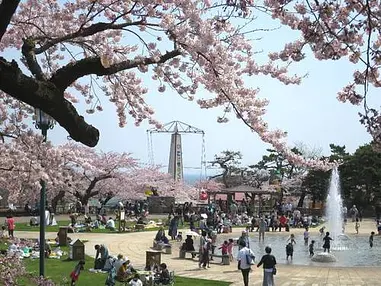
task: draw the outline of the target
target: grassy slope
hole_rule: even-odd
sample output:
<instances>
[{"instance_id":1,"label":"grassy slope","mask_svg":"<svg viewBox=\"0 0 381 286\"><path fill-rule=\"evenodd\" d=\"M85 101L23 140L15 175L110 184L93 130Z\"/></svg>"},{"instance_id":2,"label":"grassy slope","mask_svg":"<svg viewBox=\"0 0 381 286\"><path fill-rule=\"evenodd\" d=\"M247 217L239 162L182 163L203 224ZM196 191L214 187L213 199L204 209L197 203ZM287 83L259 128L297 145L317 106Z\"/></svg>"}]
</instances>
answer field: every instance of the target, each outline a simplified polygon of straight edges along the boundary
<instances>
[{"instance_id":1,"label":"grassy slope","mask_svg":"<svg viewBox=\"0 0 381 286\"><path fill-rule=\"evenodd\" d=\"M66 260L67 255L64 255L60 260L56 259L47 259L45 263L45 276L51 279L59 285L69 285L69 275L77 263L78 262ZM106 275L98 273L92 273L86 270L93 267L94 259L86 255L85 263L86 261L85 270L81 274L77 286L85 286L89 285L94 286L101 286L105 285ZM231 284L229 282L205 280L201 279L196 279L181 277L176 277L175 281L175 285L184 286L192 285L209 286L227 286ZM39 260L25 259L25 262L27 270L31 275L38 276ZM20 286L34 286L26 276L18 281ZM68 253L68 247L62 247L61 249ZM123 285L125 284L118 283L115 285Z\"/></svg>"},{"instance_id":2,"label":"grassy slope","mask_svg":"<svg viewBox=\"0 0 381 286\"><path fill-rule=\"evenodd\" d=\"M29 223L16 223L16 226L15 231L28 231L39 232L39 226L30 226ZM60 226L68 226L70 222L71 221L58 221L57 224L59 225L55 226L46 226L46 232L58 232ZM118 233L119 222L116 222L116 231L111 231L107 229L93 229L92 232L95 233ZM154 227L150 228L147 228L140 231L156 231L160 228L158 227ZM127 221L126 226L131 227L135 226L135 222L128 222Z\"/></svg>"}]
</instances>

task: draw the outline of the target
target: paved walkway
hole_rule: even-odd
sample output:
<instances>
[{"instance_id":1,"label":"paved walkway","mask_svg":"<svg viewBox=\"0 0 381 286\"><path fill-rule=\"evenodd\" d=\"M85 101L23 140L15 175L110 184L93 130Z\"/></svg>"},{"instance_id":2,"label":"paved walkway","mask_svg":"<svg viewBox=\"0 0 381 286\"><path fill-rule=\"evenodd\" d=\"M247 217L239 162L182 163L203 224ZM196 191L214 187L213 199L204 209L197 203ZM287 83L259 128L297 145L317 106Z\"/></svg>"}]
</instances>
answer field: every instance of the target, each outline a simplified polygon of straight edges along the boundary
<instances>
[{"instance_id":1,"label":"paved walkway","mask_svg":"<svg viewBox=\"0 0 381 286\"><path fill-rule=\"evenodd\" d=\"M275 282L277 286L330 286L344 286L367 285L371 286L381 285L377 273L381 269L374 267L341 268L335 267L313 267L279 264ZM136 233L122 234L77 233L69 235L74 239L78 238L89 240L86 244L86 253L94 257L94 244L104 244L108 246L111 254L116 255L120 253L128 256L135 265L145 265L145 251L150 249L155 232L134 232ZM242 286L242 280L240 272L236 269L237 265L235 261L229 266L223 266L215 264L211 264L211 268L206 270L198 268L198 263L194 260L188 259L182 260L178 259L178 253L179 243L174 243L172 255L162 255L162 262L166 263L174 270L177 275L195 278L230 281L233 286ZM375 225L373 221L368 220L361 223L360 235L368 236L371 231L374 231ZM262 281L262 269L255 268L251 276L251 280L250 285L261 285ZM19 237L37 238L39 232L19 232L15 234ZM229 237L238 237L241 230L235 228ZM347 227L349 233L354 232L354 228L350 222ZM302 228L291 231L296 234L304 232ZM56 233L47 233L47 238L54 238ZM271 233L268 235L279 235L279 233ZM312 229L311 232L317 232L317 229ZM251 232L250 236L257 235ZM280 235L286 235L283 231Z\"/></svg>"}]
</instances>

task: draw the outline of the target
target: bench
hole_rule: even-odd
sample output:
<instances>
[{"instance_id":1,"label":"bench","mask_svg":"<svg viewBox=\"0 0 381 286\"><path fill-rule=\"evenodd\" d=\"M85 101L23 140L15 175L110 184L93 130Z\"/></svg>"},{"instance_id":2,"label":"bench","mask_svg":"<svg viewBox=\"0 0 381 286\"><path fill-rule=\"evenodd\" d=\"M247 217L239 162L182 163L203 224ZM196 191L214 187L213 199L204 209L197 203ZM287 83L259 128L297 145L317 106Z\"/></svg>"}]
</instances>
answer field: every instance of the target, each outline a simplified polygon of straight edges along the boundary
<instances>
[{"instance_id":1,"label":"bench","mask_svg":"<svg viewBox=\"0 0 381 286\"><path fill-rule=\"evenodd\" d=\"M163 253L168 254L172 254L171 246L172 248L171 244L164 244L163 242L159 242L154 240L153 242L153 246L152 249L156 250L163 251Z\"/></svg>"},{"instance_id":2,"label":"bench","mask_svg":"<svg viewBox=\"0 0 381 286\"><path fill-rule=\"evenodd\" d=\"M230 260L229 255L225 254L226 255L218 254L211 254L210 257L213 258L213 257L222 258L222 264L225 265L230 265Z\"/></svg>"},{"instance_id":3,"label":"bench","mask_svg":"<svg viewBox=\"0 0 381 286\"><path fill-rule=\"evenodd\" d=\"M180 259L184 259L187 257L185 257L187 253L190 253L192 256L192 258L200 253L197 251L185 251L181 249L180 249L179 253L179 257Z\"/></svg>"},{"instance_id":4,"label":"bench","mask_svg":"<svg viewBox=\"0 0 381 286\"><path fill-rule=\"evenodd\" d=\"M172 246L169 244L163 244L162 248L162 252L165 254L172 254Z\"/></svg>"}]
</instances>

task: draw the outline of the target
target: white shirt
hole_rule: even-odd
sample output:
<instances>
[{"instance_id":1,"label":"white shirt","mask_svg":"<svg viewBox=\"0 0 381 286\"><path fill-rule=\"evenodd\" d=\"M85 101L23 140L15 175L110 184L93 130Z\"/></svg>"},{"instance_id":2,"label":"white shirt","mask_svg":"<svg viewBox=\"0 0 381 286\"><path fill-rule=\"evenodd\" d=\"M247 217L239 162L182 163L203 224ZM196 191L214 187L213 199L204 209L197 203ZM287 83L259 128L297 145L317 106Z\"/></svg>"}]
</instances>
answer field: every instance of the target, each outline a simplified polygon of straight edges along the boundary
<instances>
[{"instance_id":1,"label":"white shirt","mask_svg":"<svg viewBox=\"0 0 381 286\"><path fill-rule=\"evenodd\" d=\"M249 248L245 247L240 250L239 251L237 256L237 260L240 261L240 269L247 269L251 267L251 265L247 264L247 259L246 257L247 255L254 256L254 253Z\"/></svg>"},{"instance_id":2,"label":"white shirt","mask_svg":"<svg viewBox=\"0 0 381 286\"><path fill-rule=\"evenodd\" d=\"M135 281L134 279L130 281L129 284L129 285L134 286L143 286L143 284L141 280L139 279Z\"/></svg>"},{"instance_id":3,"label":"white shirt","mask_svg":"<svg viewBox=\"0 0 381 286\"><path fill-rule=\"evenodd\" d=\"M106 224L108 227L115 228L115 224L114 220L110 219L111 220L108 220Z\"/></svg>"}]
</instances>

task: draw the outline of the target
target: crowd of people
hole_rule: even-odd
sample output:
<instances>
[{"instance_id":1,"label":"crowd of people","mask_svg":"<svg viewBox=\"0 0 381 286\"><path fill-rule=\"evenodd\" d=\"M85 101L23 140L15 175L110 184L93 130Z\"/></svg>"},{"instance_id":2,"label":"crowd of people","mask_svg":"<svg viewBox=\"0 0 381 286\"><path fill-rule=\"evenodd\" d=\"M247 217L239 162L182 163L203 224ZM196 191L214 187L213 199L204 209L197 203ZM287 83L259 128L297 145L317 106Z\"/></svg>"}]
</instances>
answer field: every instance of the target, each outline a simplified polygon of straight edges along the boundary
<instances>
[{"instance_id":1,"label":"crowd of people","mask_svg":"<svg viewBox=\"0 0 381 286\"><path fill-rule=\"evenodd\" d=\"M105 285L110 286L114 286L117 281L127 283L126 285L137 286L142 286L147 279L144 271L150 271L154 284L159 285L157 284L165 285L169 284L171 277L166 263L162 263L158 264L154 263L147 269L140 271L135 268L128 257L124 257L121 253L116 257L111 256L106 245L102 244L98 244L94 246L96 253L94 263L94 271L102 271L108 273ZM76 281L79 275L76 275L74 279ZM76 269L71 274L75 273Z\"/></svg>"}]
</instances>

